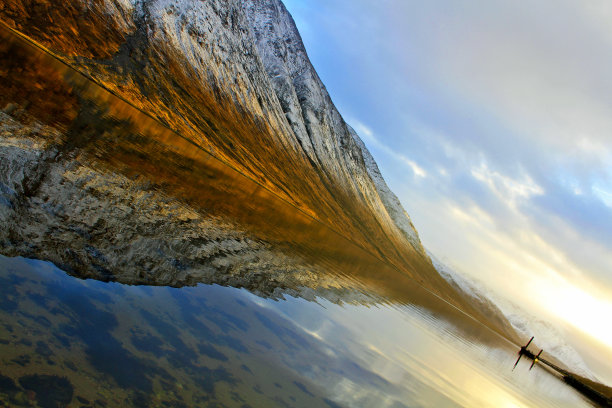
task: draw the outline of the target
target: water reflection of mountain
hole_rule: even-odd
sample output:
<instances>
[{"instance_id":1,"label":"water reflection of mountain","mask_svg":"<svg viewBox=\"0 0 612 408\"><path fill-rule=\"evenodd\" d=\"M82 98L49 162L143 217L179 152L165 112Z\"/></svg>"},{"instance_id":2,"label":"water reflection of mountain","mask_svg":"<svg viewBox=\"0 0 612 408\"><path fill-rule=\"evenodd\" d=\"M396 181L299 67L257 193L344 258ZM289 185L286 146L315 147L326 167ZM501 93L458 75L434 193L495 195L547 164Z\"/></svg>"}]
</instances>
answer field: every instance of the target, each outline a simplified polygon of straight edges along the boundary
<instances>
[{"instance_id":1,"label":"water reflection of mountain","mask_svg":"<svg viewBox=\"0 0 612 408\"><path fill-rule=\"evenodd\" d=\"M45 46L65 61L85 72L112 92L201 147L213 152L216 157L307 214L334 229L373 254L432 287L444 285L425 255L415 230L396 198L387 188L369 154L339 114L309 61L292 19L280 1L217 1L201 3L131 2L111 3L74 0L51 7L43 4L27 12L23 0L12 0L5 3L0 16L11 25Z\"/></svg>"},{"instance_id":2,"label":"water reflection of mountain","mask_svg":"<svg viewBox=\"0 0 612 408\"><path fill-rule=\"evenodd\" d=\"M48 55L5 31L1 58L10 65L2 79L2 165L2 203L0 213L5 221L1 228L3 253L50 260L72 275L126 283L177 286L212 283L245 288L259 295L277 297L284 293L311 298L322 296L334 301L377 302L383 299L397 302L418 304L440 314L450 314L460 321L466 317L422 291L418 285L423 285L490 325L494 318L496 330L508 335L514 335L492 310L477 310L435 274L421 256L408 256L402 269L366 243L347 239L347 231L338 232L295 205L202 150L194 141L180 136Z\"/></svg>"},{"instance_id":3,"label":"water reflection of mountain","mask_svg":"<svg viewBox=\"0 0 612 408\"><path fill-rule=\"evenodd\" d=\"M310 382L298 365L305 352L311 353L310 366L326 364L340 368L356 364L343 355L331 364L320 357L321 346L309 336L264 308L254 307L244 292L213 286L178 289L159 287L134 287L74 279L45 262L0 256L0 358L3 364L0 374L0 406L21 407L65 407L75 405L93 407L146 407L159 406L181 408L196 406L313 406L340 407L328 399L329 392ZM392 387L374 374L363 369L349 374L354 381L374 384L387 389ZM291 370L275 362L274 355L280 353L295 362ZM268 373L265 377L257 376L262 372Z\"/></svg>"}]
</instances>

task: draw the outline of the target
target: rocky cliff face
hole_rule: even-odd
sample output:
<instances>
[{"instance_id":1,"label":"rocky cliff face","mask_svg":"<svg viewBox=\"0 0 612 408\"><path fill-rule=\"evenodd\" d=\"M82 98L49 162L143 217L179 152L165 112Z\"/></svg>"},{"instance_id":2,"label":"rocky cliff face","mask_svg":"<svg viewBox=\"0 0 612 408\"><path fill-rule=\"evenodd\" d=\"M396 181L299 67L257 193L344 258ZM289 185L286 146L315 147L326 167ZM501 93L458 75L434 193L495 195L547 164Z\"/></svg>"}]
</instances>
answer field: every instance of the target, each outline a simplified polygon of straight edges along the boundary
<instances>
[{"instance_id":1,"label":"rocky cliff face","mask_svg":"<svg viewBox=\"0 0 612 408\"><path fill-rule=\"evenodd\" d=\"M298 31L289 13L280 1L268 1L255 0L244 2L245 10L256 40L256 47L288 121L298 141L312 163L323 171L329 179L339 178L349 189L360 194L370 206L381 223L389 224L384 227L393 230L399 229L403 239L407 239L419 252L423 250L417 233L409 218L394 193L388 188L373 158L355 131L346 124L332 102L330 97L309 60Z\"/></svg>"},{"instance_id":2,"label":"rocky cliff face","mask_svg":"<svg viewBox=\"0 0 612 408\"><path fill-rule=\"evenodd\" d=\"M92 114L82 94L53 85L50 90L63 101L52 109L32 84L44 80L23 70L24 86L14 86L9 75L3 77L0 105L23 107L25 116L4 115L3 173L22 175L2 178L6 215L18 224L2 230L3 253L51 259L76 275L127 281L182 285L199 281L216 282L213 270L229 271L295 270L299 264L280 255L278 246L294 237L312 253L332 252L333 239L299 232L322 224L366 252L372 258L411 278L459 305L462 298L435 271L406 212L386 185L374 161L357 134L343 121L311 64L292 18L279 0L220 0L198 1L176 0L70 0L55 4L40 1L6 0L0 7L0 19L159 124L178 133L191 147L166 146L170 155L160 156L157 150L133 149L134 136L108 140L102 113ZM203 149L302 215L283 218L296 226L282 237L254 218L239 222L238 209L217 203L218 215L203 192L213 184L200 185L195 172L178 171L195 160L189 149ZM318 268L311 268L286 286L314 286ZM234 275L236 284L262 280L258 274ZM52 143L31 127L40 126L55 135ZM165 201L179 202L184 211L169 211ZM365 263L373 277L379 272L370 259ZM133 185L135 172L146 181ZM165 144L170 139L159 136L154 143ZM26 136L12 140L16 132ZM40 103L28 102L35 96Z\"/></svg>"}]
</instances>

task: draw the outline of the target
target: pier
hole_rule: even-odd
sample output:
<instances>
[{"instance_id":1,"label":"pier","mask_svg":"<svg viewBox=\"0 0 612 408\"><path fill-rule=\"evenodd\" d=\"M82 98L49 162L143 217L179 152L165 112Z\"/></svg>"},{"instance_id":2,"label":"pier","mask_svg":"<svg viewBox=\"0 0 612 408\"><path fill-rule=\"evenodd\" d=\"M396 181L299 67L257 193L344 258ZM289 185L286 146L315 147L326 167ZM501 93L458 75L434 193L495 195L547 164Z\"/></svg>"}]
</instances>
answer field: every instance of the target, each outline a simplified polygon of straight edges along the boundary
<instances>
[{"instance_id":1,"label":"pier","mask_svg":"<svg viewBox=\"0 0 612 408\"><path fill-rule=\"evenodd\" d=\"M587 398L603 407L612 407L612 394L610 394L610 388L572 373L564 369L542 357L542 349L536 354L527 349L535 337L532 337L525 346L521 347L518 353L519 356L512 370L514 370L522 357L532 360L530 370L538 363L545 366L549 372L561 378L564 382L578 391ZM596 387L601 388L601 391L595 388ZM608 392L604 393L606 389Z\"/></svg>"}]
</instances>

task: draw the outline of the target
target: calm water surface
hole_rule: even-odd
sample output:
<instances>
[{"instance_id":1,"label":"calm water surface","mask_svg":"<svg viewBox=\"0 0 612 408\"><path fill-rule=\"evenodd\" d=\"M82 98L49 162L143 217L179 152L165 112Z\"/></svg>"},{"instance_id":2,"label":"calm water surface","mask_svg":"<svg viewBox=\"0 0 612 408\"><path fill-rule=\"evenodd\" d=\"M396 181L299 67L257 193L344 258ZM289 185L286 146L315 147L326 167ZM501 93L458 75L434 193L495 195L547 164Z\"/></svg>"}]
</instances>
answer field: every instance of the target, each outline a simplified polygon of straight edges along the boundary
<instances>
[{"instance_id":1,"label":"calm water surface","mask_svg":"<svg viewBox=\"0 0 612 408\"><path fill-rule=\"evenodd\" d=\"M165 287L159 276L150 279L155 286L123 284L75 277L90 276L76 270L62 271L49 262L0 256L0 406L79 407L397 407L577 407L590 405L568 387L539 367L529 371L525 360L512 372L518 346L429 293L417 283L294 208L210 156L196 142L183 139L41 51L3 31L3 89L9 89L14 102L45 123L68 126L68 139L63 142L64 153L77 152L95 164L101 173L145 177L186 206L218 219L234 221L301 264L287 263L288 271L272 278L262 266L257 290L237 289L246 283L232 283L218 277L226 286L202 284L177 288ZM145 284L148 277L104 276L106 280ZM291 274L302 275L307 271L316 272L314 280L291 280ZM187 283L169 272L168 285L181 286ZM10 87L15 67L19 67L19 87ZM187 274L198 270L175 260ZM195 282L217 282L208 276ZM96 264L94 270L103 270L103 264ZM54 92L40 95L47 87Z\"/></svg>"},{"instance_id":2,"label":"calm water surface","mask_svg":"<svg viewBox=\"0 0 612 408\"><path fill-rule=\"evenodd\" d=\"M492 332L475 327L469 337L458 335L455 327L420 308L381 303L368 305L332 303L321 298L314 302L288 297L284 300L262 299L245 290L209 285L178 289L162 287L132 286L73 278L49 263L21 258L0 257L0 403L9 406L119 406L335 407L342 406L369 407L566 407L589 406L580 396L538 367L528 372L528 362L523 362L512 372L516 348Z\"/></svg>"}]
</instances>

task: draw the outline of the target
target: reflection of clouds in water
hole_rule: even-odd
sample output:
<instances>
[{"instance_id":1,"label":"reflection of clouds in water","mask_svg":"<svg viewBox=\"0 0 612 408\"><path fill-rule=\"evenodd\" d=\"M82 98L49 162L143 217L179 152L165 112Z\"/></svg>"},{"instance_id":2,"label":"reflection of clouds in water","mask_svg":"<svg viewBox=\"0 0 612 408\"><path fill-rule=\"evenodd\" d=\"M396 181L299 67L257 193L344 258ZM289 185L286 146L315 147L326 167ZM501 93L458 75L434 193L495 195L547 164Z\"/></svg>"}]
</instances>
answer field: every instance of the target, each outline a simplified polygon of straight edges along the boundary
<instances>
[{"instance_id":1,"label":"reflection of clouds in water","mask_svg":"<svg viewBox=\"0 0 612 408\"><path fill-rule=\"evenodd\" d=\"M459 336L451 325L419 307L379 304L375 306L339 305L320 298L315 302L289 297L281 301L260 298L244 290L204 285L191 288L134 287L75 279L36 261L30 270L22 269L13 285L2 285L1 290L29 294L15 300L20 307L25 298L39 301L22 318L28 325L51 335L56 330L57 320L74 321L73 331L59 333L69 341L44 340L45 347L34 342L20 346L24 359L15 359L34 370L51 368L36 357L42 353L58 363L53 367L69 377L99 378L100 372L76 357L86 348L94 358L121 358L123 366L141 365L141 377L132 382L112 371L113 367L101 366L110 378L123 382L123 387L100 380L100 388L107 391L108 401L116 394L135 401L144 398L142 390L165 388L164 401L175 400L179 394L195 404L207 398L212 401L266 400L269 407L292 401L297 406L335 406L390 408L429 406L514 406L579 406L579 402L569 389L538 369L517 375L510 371L516 350L498 341L498 349L479 344L478 336L489 345L492 333L475 326L476 333L469 339ZM95 348L103 340L113 347L110 354L99 354ZM43 327L35 314L48 317L51 327ZM45 314L50 305L64 312L55 316ZM20 265L19 259L0 258L4 262ZM97 316L99 325L88 325L89 318ZM184 389L175 387L179 378Z\"/></svg>"},{"instance_id":2,"label":"reflection of clouds in water","mask_svg":"<svg viewBox=\"0 0 612 408\"><path fill-rule=\"evenodd\" d=\"M11 340L5 340L0 330L0 360L10 357L17 362L3 361L4 367L19 366L35 372L51 370L71 378L78 394L89 397L90 390L97 390L105 395L104 400L111 405L152 404L150 398L158 398L168 403L181 399L200 406L204 401L247 401L256 397L271 407L292 400L299 406L318 406L324 404L320 391L304 378L289 373L283 365L269 364L258 342L273 341L269 334L264 336L251 307L244 302L241 291L211 286L203 286L181 290L161 287L133 287L74 279L42 262L31 262L27 268L21 259L0 258L0 272L4 274L7 263L15 272L2 287L2 292L11 291L15 306L22 311L21 323L15 331L14 339L22 338L23 344L17 351L23 358L12 358ZM300 340L286 328L278 326L285 339L276 341L272 351L290 356L290 350L284 350L277 346L287 338L293 342L290 348L312 349L310 344L299 345ZM278 319L270 311L256 311L271 327ZM13 318L5 307L0 307L0 322L10 322ZM30 330L36 330L44 341L26 341ZM49 305L56 305L59 315L45 317ZM84 384L76 377L95 379L98 384ZM38 359L43 354L47 356L45 360ZM0 389L0 402L4 393ZM65 341L55 341L61 336ZM41 326L43 320L50 323Z\"/></svg>"},{"instance_id":3,"label":"reflection of clouds in water","mask_svg":"<svg viewBox=\"0 0 612 408\"><path fill-rule=\"evenodd\" d=\"M325 362L325 367L336 368L315 377L314 381L331 391L337 400L348 406L393 407L410 400L410 406L479 406L488 407L511 406L574 406L581 403L572 391L543 371L533 370L527 375L514 376L510 369L515 359L513 346L503 342L500 349L490 348L458 336L453 326L423 310L411 307L391 308L352 306L338 306L319 299L320 305L305 304L295 313L295 304L303 302L294 298L273 305L286 319L290 320L306 334L317 333L320 347L334 352L333 359ZM320 362L310 359L313 367ZM484 333L483 337L497 335Z\"/></svg>"},{"instance_id":4,"label":"reflection of clouds in water","mask_svg":"<svg viewBox=\"0 0 612 408\"><path fill-rule=\"evenodd\" d=\"M350 313L356 317L363 308L352 306L341 307L319 300L325 309L317 305L301 305L309 309L304 315L307 321L293 320L291 314L296 302L302 302L296 299L288 299L289 305L277 304L279 313L291 320L307 334L317 333L315 338L319 339L319 348L331 358L324 361L311 360L311 371L319 373L314 381L330 390L335 399L349 406L374 407L396 407L403 406L401 401L410 401L415 402L419 400L418 394L405 387L398 385L405 381L420 383L402 367L373 346L363 342L369 330L359 330L357 334L339 322L347 322L340 316L334 316L338 311L342 312L351 309ZM430 405L434 401L444 401L444 406L449 406L450 401L439 392L422 385L417 389L423 394L426 389L429 400L425 405ZM312 327L314 321L318 326L315 331L304 327ZM323 316L330 311L330 316ZM379 307L373 309L380 311Z\"/></svg>"}]
</instances>

